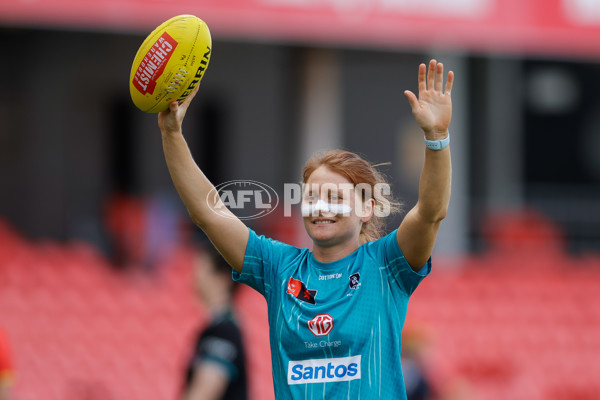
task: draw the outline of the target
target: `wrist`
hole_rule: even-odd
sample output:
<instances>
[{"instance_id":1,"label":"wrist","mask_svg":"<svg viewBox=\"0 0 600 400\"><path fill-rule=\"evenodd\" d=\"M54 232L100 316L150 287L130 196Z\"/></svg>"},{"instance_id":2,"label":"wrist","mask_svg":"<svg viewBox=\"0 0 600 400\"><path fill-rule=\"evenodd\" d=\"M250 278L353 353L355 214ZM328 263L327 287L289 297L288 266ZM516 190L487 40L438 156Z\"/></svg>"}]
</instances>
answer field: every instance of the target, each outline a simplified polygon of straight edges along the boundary
<instances>
[{"instance_id":1,"label":"wrist","mask_svg":"<svg viewBox=\"0 0 600 400\"><path fill-rule=\"evenodd\" d=\"M426 140L442 140L449 136L449 130L440 131L432 130L424 130L424 135Z\"/></svg>"},{"instance_id":2,"label":"wrist","mask_svg":"<svg viewBox=\"0 0 600 400\"><path fill-rule=\"evenodd\" d=\"M166 129L161 129L161 135L164 137L169 137L178 136L182 135L182 130L180 129L174 128L176 129L164 128Z\"/></svg>"},{"instance_id":3,"label":"wrist","mask_svg":"<svg viewBox=\"0 0 600 400\"><path fill-rule=\"evenodd\" d=\"M424 137L425 145L428 149L437 151L442 150L448 146L450 141L450 138L449 133L446 133L445 137L438 139L431 139L426 136Z\"/></svg>"}]
</instances>

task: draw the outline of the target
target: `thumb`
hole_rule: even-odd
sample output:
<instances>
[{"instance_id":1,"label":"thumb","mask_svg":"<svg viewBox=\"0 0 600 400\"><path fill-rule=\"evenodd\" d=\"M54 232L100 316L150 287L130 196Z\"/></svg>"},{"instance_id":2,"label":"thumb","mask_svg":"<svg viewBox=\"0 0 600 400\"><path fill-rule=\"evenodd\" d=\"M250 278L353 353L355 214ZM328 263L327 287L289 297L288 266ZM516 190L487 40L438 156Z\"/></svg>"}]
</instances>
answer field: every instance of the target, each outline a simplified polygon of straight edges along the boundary
<instances>
[{"instance_id":1,"label":"thumb","mask_svg":"<svg viewBox=\"0 0 600 400\"><path fill-rule=\"evenodd\" d=\"M405 89L404 94L407 98L412 109L415 110L418 106L418 99L415 94L411 91L410 90L406 90Z\"/></svg>"}]
</instances>

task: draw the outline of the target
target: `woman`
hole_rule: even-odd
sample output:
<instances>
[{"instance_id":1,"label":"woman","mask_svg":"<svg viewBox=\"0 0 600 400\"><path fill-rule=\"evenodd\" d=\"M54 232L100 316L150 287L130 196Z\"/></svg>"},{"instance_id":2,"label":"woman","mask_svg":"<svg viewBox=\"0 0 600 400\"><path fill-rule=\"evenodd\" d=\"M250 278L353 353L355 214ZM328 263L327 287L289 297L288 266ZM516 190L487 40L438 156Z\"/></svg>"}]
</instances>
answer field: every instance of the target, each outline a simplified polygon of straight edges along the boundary
<instances>
[{"instance_id":1,"label":"woman","mask_svg":"<svg viewBox=\"0 0 600 400\"><path fill-rule=\"evenodd\" d=\"M377 197L365 195L368 191L346 190L350 186L379 183L376 171L354 153L335 151L310 160L304 170L305 187L303 213L306 230L313 242L312 252L258 236L232 214L228 216L211 211L216 207L223 209L218 198L207 201L212 185L193 161L181 130L183 118L193 96L180 105L172 103L169 110L158 115L166 161L174 183L194 222L201 228L232 267L234 279L250 285L266 297L269 310L270 339L275 392L277 399L406 399L400 363L400 333L404 322L409 297L431 268L430 258L440 224L446 214L450 196L451 170L448 129L452 115L451 92L454 74L450 71L444 88L443 65L431 59L428 67L421 63L418 73L418 97L410 91L405 91L413 113L425 136L426 155L420 181L418 202L406 215L397 230L379 239L375 228Z\"/></svg>"}]
</instances>

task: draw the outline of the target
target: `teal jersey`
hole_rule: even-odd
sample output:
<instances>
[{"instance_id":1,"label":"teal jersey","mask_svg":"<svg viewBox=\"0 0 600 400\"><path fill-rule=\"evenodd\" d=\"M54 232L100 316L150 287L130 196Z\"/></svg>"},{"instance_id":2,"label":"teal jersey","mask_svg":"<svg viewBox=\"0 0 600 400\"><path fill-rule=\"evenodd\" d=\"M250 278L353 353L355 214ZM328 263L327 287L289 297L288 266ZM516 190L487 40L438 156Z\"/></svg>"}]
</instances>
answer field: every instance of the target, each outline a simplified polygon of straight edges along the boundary
<instances>
[{"instance_id":1,"label":"teal jersey","mask_svg":"<svg viewBox=\"0 0 600 400\"><path fill-rule=\"evenodd\" d=\"M350 255L331 263L319 263L308 249L301 249L255 234L251 229L241 275L234 271L233 278L254 288L264 296L267 302L275 395L276 399L359 399L364 400L407 399L401 368L401 331L405 320L409 298L420 282L431 271L431 259L418 273L413 271L405 259L398 245L395 231L376 241L366 243Z\"/></svg>"}]
</instances>

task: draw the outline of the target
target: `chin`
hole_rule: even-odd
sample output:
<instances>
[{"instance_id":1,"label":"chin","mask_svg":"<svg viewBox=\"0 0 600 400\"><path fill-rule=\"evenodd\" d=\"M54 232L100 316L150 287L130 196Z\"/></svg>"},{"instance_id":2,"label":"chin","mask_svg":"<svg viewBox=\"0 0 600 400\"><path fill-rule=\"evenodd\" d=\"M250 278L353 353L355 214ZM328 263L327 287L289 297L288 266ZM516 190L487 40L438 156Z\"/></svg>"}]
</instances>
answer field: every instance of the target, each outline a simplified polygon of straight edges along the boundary
<instances>
[{"instance_id":1,"label":"chin","mask_svg":"<svg viewBox=\"0 0 600 400\"><path fill-rule=\"evenodd\" d=\"M344 243L353 239L354 235L358 233L344 221L336 220L333 223L320 225L314 223L314 221L309 218L305 218L304 223L306 232L315 244L322 247L330 247Z\"/></svg>"},{"instance_id":2,"label":"chin","mask_svg":"<svg viewBox=\"0 0 600 400\"><path fill-rule=\"evenodd\" d=\"M328 247L332 245L335 241L335 235L333 234L327 234L324 232L316 232L308 230L307 229L307 234L311 239L313 243L319 246L326 247Z\"/></svg>"},{"instance_id":3,"label":"chin","mask_svg":"<svg viewBox=\"0 0 600 400\"><path fill-rule=\"evenodd\" d=\"M308 219L304 220L305 229L311 238L315 239L316 238L322 238L331 236L335 235L336 227L337 223L333 223L326 225L318 225L314 223Z\"/></svg>"},{"instance_id":4,"label":"chin","mask_svg":"<svg viewBox=\"0 0 600 400\"><path fill-rule=\"evenodd\" d=\"M326 232L323 230L315 230L307 229L307 232L314 244L320 247L332 247L340 244L345 241L346 235L342 235L338 232L330 231Z\"/></svg>"}]
</instances>

